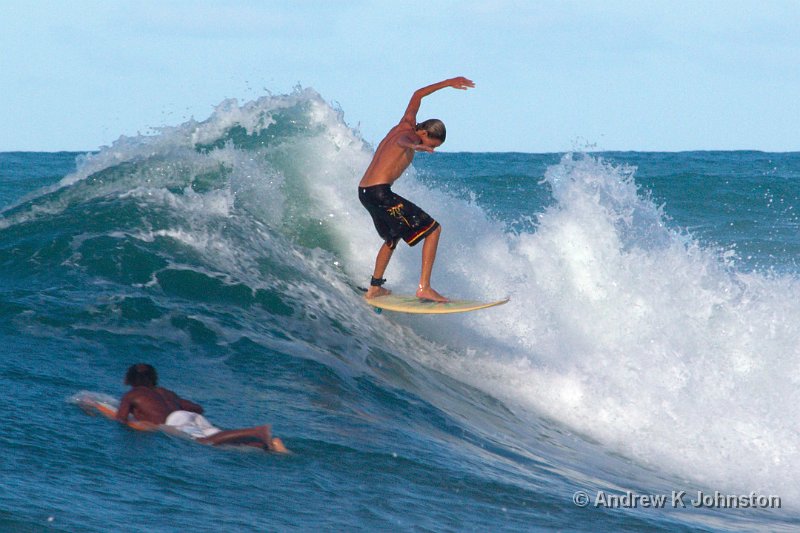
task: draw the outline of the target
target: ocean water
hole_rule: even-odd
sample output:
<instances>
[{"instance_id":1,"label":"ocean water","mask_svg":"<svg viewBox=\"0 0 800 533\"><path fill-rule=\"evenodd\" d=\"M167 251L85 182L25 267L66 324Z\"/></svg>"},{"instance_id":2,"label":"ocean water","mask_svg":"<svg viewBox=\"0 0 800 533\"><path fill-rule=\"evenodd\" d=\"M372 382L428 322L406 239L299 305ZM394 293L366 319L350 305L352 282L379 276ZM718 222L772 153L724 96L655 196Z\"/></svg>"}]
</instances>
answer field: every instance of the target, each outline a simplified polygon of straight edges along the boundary
<instances>
[{"instance_id":1,"label":"ocean water","mask_svg":"<svg viewBox=\"0 0 800 533\"><path fill-rule=\"evenodd\" d=\"M367 282L380 242L355 190L373 151L334 109L311 89L249 102L223 101L209 118L118 141L93 153L0 153L0 417L1 427L0 531L272 531L305 530L456 531L795 531L800 525L800 418L795 407L800 401L800 153L741 152L524 154L468 153L421 154L394 189L427 209L444 226L433 283L443 294L482 299L511 296L510 304L481 312L441 317L378 314L363 303L356 287ZM287 456L208 447L159 433L141 433L83 412L70 399L82 390L121 396L126 367L139 361L156 365L163 385L203 405L210 420L225 429L269 423L293 453ZM385 276L397 293L415 289L420 251L400 245Z\"/></svg>"}]
</instances>

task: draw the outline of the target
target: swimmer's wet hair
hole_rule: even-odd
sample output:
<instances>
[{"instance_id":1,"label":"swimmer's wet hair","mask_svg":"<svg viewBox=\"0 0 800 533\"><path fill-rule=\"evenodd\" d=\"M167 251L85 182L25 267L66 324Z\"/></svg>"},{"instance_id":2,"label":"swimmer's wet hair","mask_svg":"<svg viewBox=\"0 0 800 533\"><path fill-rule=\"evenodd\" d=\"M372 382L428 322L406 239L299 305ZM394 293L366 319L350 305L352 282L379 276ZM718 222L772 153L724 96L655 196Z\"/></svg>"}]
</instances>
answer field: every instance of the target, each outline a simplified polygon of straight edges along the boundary
<instances>
[{"instance_id":1,"label":"swimmer's wet hair","mask_svg":"<svg viewBox=\"0 0 800 533\"><path fill-rule=\"evenodd\" d=\"M138 386L157 386L157 374L155 368L148 364L140 364L131 365L126 374L125 384L133 387Z\"/></svg>"},{"instance_id":2,"label":"swimmer's wet hair","mask_svg":"<svg viewBox=\"0 0 800 533\"><path fill-rule=\"evenodd\" d=\"M444 123L438 119L429 119L417 124L416 125L415 130L423 130L428 133L428 137L439 140L444 143L446 136L446 129Z\"/></svg>"}]
</instances>

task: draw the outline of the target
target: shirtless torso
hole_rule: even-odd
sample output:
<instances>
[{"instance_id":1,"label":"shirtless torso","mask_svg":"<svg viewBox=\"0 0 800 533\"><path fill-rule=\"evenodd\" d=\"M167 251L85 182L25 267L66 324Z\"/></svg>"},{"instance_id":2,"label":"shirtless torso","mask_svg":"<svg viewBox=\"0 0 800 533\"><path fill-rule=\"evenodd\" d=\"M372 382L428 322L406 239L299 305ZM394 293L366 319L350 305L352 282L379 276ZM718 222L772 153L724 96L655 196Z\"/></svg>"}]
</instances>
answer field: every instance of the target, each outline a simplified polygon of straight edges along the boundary
<instances>
[{"instance_id":1,"label":"shirtless torso","mask_svg":"<svg viewBox=\"0 0 800 533\"><path fill-rule=\"evenodd\" d=\"M156 424L164 424L169 414L178 410L190 411L202 414L204 409L196 403L181 398L173 392L162 387L156 387L136 386L123 396L116 417L121 420L127 420L130 413L136 420L150 422Z\"/></svg>"},{"instance_id":2,"label":"shirtless torso","mask_svg":"<svg viewBox=\"0 0 800 533\"><path fill-rule=\"evenodd\" d=\"M422 140L415 132L413 125L407 122L401 122L390 131L378 146L373 159L360 182L358 187L368 187L376 185L391 184L397 180L412 162L415 154L415 149L425 149L420 147Z\"/></svg>"}]
</instances>

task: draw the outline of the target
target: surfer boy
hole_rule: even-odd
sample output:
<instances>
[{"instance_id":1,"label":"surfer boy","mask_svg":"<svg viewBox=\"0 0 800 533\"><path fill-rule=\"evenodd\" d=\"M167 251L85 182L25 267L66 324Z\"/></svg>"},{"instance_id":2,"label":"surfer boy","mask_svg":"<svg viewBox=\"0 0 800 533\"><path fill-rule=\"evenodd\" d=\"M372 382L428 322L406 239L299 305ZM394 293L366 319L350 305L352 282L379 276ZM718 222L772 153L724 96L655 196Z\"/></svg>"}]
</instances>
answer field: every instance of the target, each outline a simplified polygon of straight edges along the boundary
<instances>
[{"instance_id":1,"label":"surfer boy","mask_svg":"<svg viewBox=\"0 0 800 533\"><path fill-rule=\"evenodd\" d=\"M224 430L215 427L202 415L203 409L200 405L180 397L174 392L157 385L157 374L155 368L147 364L135 364L128 369L125 379L125 384L133 388L122 397L116 416L118 421L126 423L130 414L137 420L171 427L186 434L201 443L215 445L230 444L256 446L275 452L288 452L280 439L271 436L270 428L266 425L251 428Z\"/></svg>"},{"instance_id":2,"label":"surfer boy","mask_svg":"<svg viewBox=\"0 0 800 533\"><path fill-rule=\"evenodd\" d=\"M449 300L432 288L430 282L441 230L439 223L414 204L391 191L391 186L410 165L417 151L432 152L445 141L446 132L444 124L439 119L430 119L420 123L415 122L422 98L434 92L447 87L464 90L474 87L474 83L465 77L456 77L418 89L414 93L400 122L392 128L378 146L371 162L358 186L359 199L372 217L376 230L384 241L378 253L372 278L365 298L373 298L391 293L381 286L386 282L383 275L395 248L401 238L411 247L423 240L421 275L416 295L420 299L445 302Z\"/></svg>"}]
</instances>

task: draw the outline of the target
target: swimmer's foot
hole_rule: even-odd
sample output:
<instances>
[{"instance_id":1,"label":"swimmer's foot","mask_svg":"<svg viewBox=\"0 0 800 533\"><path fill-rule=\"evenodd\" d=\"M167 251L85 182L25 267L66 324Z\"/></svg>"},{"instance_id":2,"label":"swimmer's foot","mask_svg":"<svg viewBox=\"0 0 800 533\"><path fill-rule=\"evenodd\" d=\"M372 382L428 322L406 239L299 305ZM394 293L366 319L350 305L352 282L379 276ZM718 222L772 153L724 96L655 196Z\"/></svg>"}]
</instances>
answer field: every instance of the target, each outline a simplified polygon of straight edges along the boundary
<instances>
[{"instance_id":1,"label":"swimmer's foot","mask_svg":"<svg viewBox=\"0 0 800 533\"><path fill-rule=\"evenodd\" d=\"M377 297L391 294L391 291L382 287L378 286L373 286L371 285L368 289L366 293L365 298L369 299Z\"/></svg>"},{"instance_id":2,"label":"swimmer's foot","mask_svg":"<svg viewBox=\"0 0 800 533\"><path fill-rule=\"evenodd\" d=\"M417 297L423 300L428 300L441 303L445 303L450 301L449 299L443 296L436 291L430 287L424 287L420 286L416 292Z\"/></svg>"},{"instance_id":3,"label":"swimmer's foot","mask_svg":"<svg viewBox=\"0 0 800 533\"><path fill-rule=\"evenodd\" d=\"M260 438L264 444L264 448L268 451L279 453L287 453L288 450L283 443L280 438L272 437L271 433L271 429L269 425L264 425L257 428L259 433Z\"/></svg>"},{"instance_id":4,"label":"swimmer's foot","mask_svg":"<svg viewBox=\"0 0 800 533\"><path fill-rule=\"evenodd\" d=\"M284 444L280 438L274 437L271 442L271 444L268 448L268 450L277 453L289 453L289 451Z\"/></svg>"}]
</instances>

